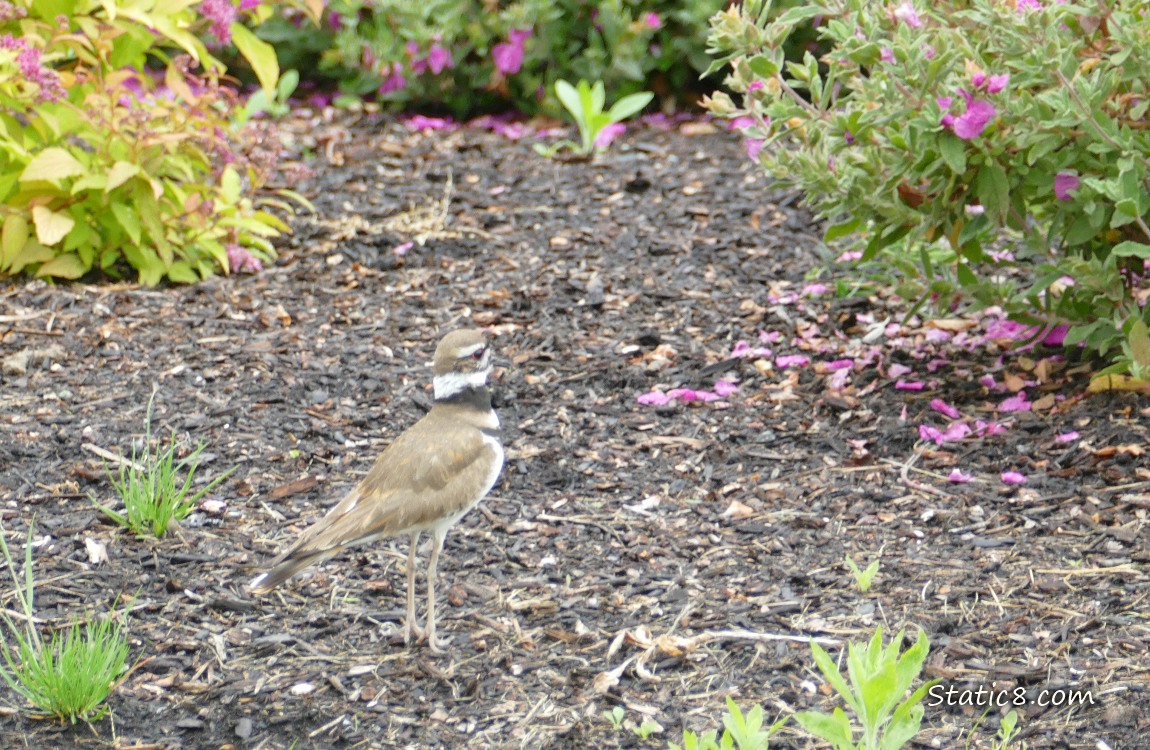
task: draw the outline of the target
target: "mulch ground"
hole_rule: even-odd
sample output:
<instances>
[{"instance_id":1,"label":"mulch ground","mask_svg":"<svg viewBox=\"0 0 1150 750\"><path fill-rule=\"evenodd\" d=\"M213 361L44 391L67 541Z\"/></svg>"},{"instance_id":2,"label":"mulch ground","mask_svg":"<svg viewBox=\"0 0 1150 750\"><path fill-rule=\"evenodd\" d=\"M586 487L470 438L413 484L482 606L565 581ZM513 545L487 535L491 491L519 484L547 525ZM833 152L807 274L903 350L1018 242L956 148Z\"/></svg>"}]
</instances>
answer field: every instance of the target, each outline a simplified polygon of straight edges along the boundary
<instances>
[{"instance_id":1,"label":"mulch ground","mask_svg":"<svg viewBox=\"0 0 1150 750\"><path fill-rule=\"evenodd\" d=\"M963 348L946 339L967 323L902 322L907 305L877 293L834 295L840 272L818 246L819 229L793 196L770 189L726 131L638 129L594 163L540 159L527 144L476 129L415 135L393 122L366 121L349 128L318 123L297 133L318 154L306 192L318 213L298 216L276 262L264 272L172 289L9 281L0 289L2 355L25 353L0 375L0 513L9 544L19 547L34 517L38 617L55 626L132 600L129 623L135 669L110 700L112 715L89 728L32 718L8 690L0 746L97 748L664 747L685 729L717 729L728 695L744 708L761 702L768 718L840 705L813 664L807 638L861 642L875 630L925 629L932 643L926 673L944 688L1022 690L1021 735L1030 748L1139 748L1150 725L1148 398L1130 394L1083 395L1089 370L1044 350L1005 354L994 341ZM509 457L500 486L450 534L440 572L442 632L454 640L445 657L400 641L406 539L359 550L256 600L244 587L255 571L364 473L376 453L429 406L428 359L441 332L464 324L488 328L504 361L495 386ZM175 533L159 541L133 537L109 524L88 500L114 501L100 453L131 454L155 388L154 433L207 444L199 478L239 468ZM914 747L989 748L1000 710L959 705L930 706ZM931 400L1008 427L949 442L920 441L919 424L946 426ZM718 377L738 388L720 400L641 405L636 397L653 390L714 389ZM1041 690L1087 689L1093 705L1039 705ZM844 560L882 563L871 590L861 594ZM1002 414L1000 403L1025 384L1034 408ZM790 724L772 747L820 747ZM828 363L845 355L860 362L831 389ZM922 390L898 389L891 365L914 371ZM775 349L772 356L731 356L739 340ZM642 740L629 727L654 719L665 731ZM625 710L620 731L602 716L617 705ZM1026 485L1004 485L1002 471L1026 474ZM967 484L946 481L955 467L973 477ZM807 355L781 367L776 356Z\"/></svg>"}]
</instances>

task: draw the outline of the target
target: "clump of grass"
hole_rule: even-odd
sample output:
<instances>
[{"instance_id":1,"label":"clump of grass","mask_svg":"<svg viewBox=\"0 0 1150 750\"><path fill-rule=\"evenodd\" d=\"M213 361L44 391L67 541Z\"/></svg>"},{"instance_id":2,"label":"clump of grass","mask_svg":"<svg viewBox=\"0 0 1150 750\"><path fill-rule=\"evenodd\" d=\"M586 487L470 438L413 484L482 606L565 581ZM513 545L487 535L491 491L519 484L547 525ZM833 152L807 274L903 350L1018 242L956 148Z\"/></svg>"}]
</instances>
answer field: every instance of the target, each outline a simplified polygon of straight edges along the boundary
<instances>
[{"instance_id":1,"label":"clump of grass","mask_svg":"<svg viewBox=\"0 0 1150 750\"><path fill-rule=\"evenodd\" d=\"M866 594L870 589L874 578L880 567L880 559L876 559L864 569L860 569L853 559L848 555L845 559L845 563L854 578L857 590L862 594Z\"/></svg>"},{"instance_id":2,"label":"clump of grass","mask_svg":"<svg viewBox=\"0 0 1150 750\"><path fill-rule=\"evenodd\" d=\"M727 711L722 719L724 730L721 739L715 729L700 736L690 731L684 731L682 746L669 742L669 750L769 750L770 738L782 728L788 720L786 716L763 730L763 720L764 714L762 706L756 704L744 715L733 700L727 696Z\"/></svg>"},{"instance_id":3,"label":"clump of grass","mask_svg":"<svg viewBox=\"0 0 1150 750\"><path fill-rule=\"evenodd\" d=\"M3 641L3 662L0 666L0 676L17 693L44 714L72 722L97 720L107 713L105 701L125 673L128 654L128 645L123 623L114 623L111 617L75 623L66 630L53 632L47 640L41 637L34 623L33 612L35 585L32 567L31 525L25 544L23 583L0 528L0 549L15 585L14 594L22 612L24 624L19 626L6 611L0 610L4 626L0 635Z\"/></svg>"},{"instance_id":4,"label":"clump of grass","mask_svg":"<svg viewBox=\"0 0 1150 750\"><path fill-rule=\"evenodd\" d=\"M154 392L148 406L144 444L141 455L134 449L130 461L122 460L116 475L105 465L108 477L124 505L124 512L115 511L93 499L93 503L115 522L138 535L149 534L159 538L163 537L171 524L185 519L199 500L222 482L235 471L235 467L216 477L196 492L191 492L192 482L206 444L202 440L190 455L180 461L176 460L177 443L174 430L166 447L156 449L154 454L151 442L151 421ZM185 473L181 484L177 475L181 470Z\"/></svg>"}]
</instances>

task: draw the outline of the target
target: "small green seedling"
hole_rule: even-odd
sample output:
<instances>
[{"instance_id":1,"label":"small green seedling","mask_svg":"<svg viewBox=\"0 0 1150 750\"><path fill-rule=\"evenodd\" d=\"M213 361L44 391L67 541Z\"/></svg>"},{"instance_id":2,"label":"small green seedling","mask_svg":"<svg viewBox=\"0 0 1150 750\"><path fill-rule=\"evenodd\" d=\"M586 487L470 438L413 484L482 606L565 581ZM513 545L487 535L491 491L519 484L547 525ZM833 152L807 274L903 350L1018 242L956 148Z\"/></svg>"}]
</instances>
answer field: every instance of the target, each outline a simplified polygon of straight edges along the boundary
<instances>
[{"instance_id":1,"label":"small green seedling","mask_svg":"<svg viewBox=\"0 0 1150 750\"><path fill-rule=\"evenodd\" d=\"M848 554L845 560L846 565L852 574L856 583L856 587L860 593L865 594L870 590L874 576L877 574L880 566L880 559L875 560L862 571Z\"/></svg>"},{"instance_id":2,"label":"small green seedling","mask_svg":"<svg viewBox=\"0 0 1150 750\"><path fill-rule=\"evenodd\" d=\"M143 453L139 456L134 449L131 461L120 461L118 476L105 466L109 478L124 505L124 513L110 509L92 498L93 503L116 523L139 535L147 533L159 538L163 537L171 523L185 519L199 500L222 482L235 471L235 467L218 476L193 494L190 487L206 443L201 442L189 456L181 461L176 461L177 442L173 431L168 446L153 455L151 444L151 421L154 392L148 407ZM182 483L178 481L177 474L182 469L185 475Z\"/></svg>"},{"instance_id":3,"label":"small green seedling","mask_svg":"<svg viewBox=\"0 0 1150 750\"><path fill-rule=\"evenodd\" d=\"M992 750L1009 750L1014 743L1021 731L1017 726L1018 718L1016 711L1012 710L1000 719L1000 727L996 739L992 746ZM1017 746L1018 750L1027 750L1027 743L1019 741Z\"/></svg>"},{"instance_id":4,"label":"small green seedling","mask_svg":"<svg viewBox=\"0 0 1150 750\"><path fill-rule=\"evenodd\" d=\"M560 141L551 146L535 144L535 150L542 155L552 157L563 149L569 149L581 156L589 156L601 147L596 142L605 127L627 119L641 110L654 98L652 92L640 92L625 96L604 112L605 88L601 80L592 85L581 79L575 87L563 79L555 82L555 93L560 102L572 115L579 129L580 143L575 143L569 140Z\"/></svg>"},{"instance_id":5,"label":"small green seedling","mask_svg":"<svg viewBox=\"0 0 1150 750\"><path fill-rule=\"evenodd\" d=\"M653 734L662 732L664 727L655 720L648 718L644 718L643 722L638 726L633 728L633 732L641 739L646 739Z\"/></svg>"},{"instance_id":6,"label":"small green seedling","mask_svg":"<svg viewBox=\"0 0 1150 750\"><path fill-rule=\"evenodd\" d=\"M625 709L621 706L616 706L612 709L603 711L602 715L612 726L617 733L623 729L625 714Z\"/></svg>"},{"instance_id":7,"label":"small green seedling","mask_svg":"<svg viewBox=\"0 0 1150 750\"><path fill-rule=\"evenodd\" d=\"M861 729L859 741L854 740L855 731L846 712L836 706L832 715L814 711L799 712L794 717L806 731L819 739L830 743L834 750L899 750L918 733L924 711L921 702L934 681L924 684L907 697L911 684L920 674L929 650L929 640L922 630L917 640L900 658L898 651L904 635L902 631L884 648L882 644L882 628L879 627L868 644L849 643L847 659L848 681L839 671L833 659L815 641L811 643L812 654L817 665L827 680L852 711Z\"/></svg>"},{"instance_id":8,"label":"small green seedling","mask_svg":"<svg viewBox=\"0 0 1150 750\"><path fill-rule=\"evenodd\" d=\"M115 622L112 616L75 623L65 631L54 631L46 642L38 632L33 614L35 586L32 564L32 527L31 523L25 545L23 583L0 528L0 551L15 583L14 596L20 607L23 624L17 625L7 610L0 610L4 628L0 634L3 650L0 677L16 692L40 712L73 723L80 721L90 722L101 718L107 712L106 699L126 673L128 646L123 624Z\"/></svg>"},{"instance_id":9,"label":"small green seedling","mask_svg":"<svg viewBox=\"0 0 1150 750\"><path fill-rule=\"evenodd\" d=\"M745 716L731 698L727 697L726 701L728 710L723 719L724 729L722 737L718 739L717 732L713 730L700 736L690 731L683 731L683 745L669 744L670 750L769 750L769 739L788 722L786 717L779 720L764 731L762 727L763 721L763 710L760 704L753 706Z\"/></svg>"},{"instance_id":10,"label":"small green seedling","mask_svg":"<svg viewBox=\"0 0 1150 750\"><path fill-rule=\"evenodd\" d=\"M237 124L242 125L258 115L264 113L273 118L280 118L290 112L290 106L287 101L295 91L299 82L299 75L296 70L291 69L284 72L279 79L274 90L269 94L267 89L261 88L251 94L243 108L239 110L236 115Z\"/></svg>"}]
</instances>

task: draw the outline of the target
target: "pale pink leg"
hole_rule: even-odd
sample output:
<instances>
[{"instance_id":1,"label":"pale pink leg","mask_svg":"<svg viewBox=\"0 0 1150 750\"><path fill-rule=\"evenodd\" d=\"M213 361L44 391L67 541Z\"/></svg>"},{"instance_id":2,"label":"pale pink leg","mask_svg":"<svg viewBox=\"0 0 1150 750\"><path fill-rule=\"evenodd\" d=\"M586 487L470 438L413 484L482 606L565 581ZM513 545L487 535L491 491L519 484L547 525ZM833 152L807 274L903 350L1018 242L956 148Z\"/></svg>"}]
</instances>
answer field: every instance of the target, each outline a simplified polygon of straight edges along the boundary
<instances>
[{"instance_id":1,"label":"pale pink leg","mask_svg":"<svg viewBox=\"0 0 1150 750\"><path fill-rule=\"evenodd\" d=\"M413 639L422 639L424 634L416 621L415 606L415 586L416 554L419 540L420 532L410 534L410 547L407 566L407 612L404 633L404 644L410 644Z\"/></svg>"},{"instance_id":2,"label":"pale pink leg","mask_svg":"<svg viewBox=\"0 0 1150 750\"><path fill-rule=\"evenodd\" d=\"M435 587L438 559L443 546L446 530L435 530L433 534L433 547L429 561L428 570L428 607L426 635L430 650L435 653L442 653L444 648L450 645L450 640L439 640L436 636L436 613Z\"/></svg>"}]
</instances>

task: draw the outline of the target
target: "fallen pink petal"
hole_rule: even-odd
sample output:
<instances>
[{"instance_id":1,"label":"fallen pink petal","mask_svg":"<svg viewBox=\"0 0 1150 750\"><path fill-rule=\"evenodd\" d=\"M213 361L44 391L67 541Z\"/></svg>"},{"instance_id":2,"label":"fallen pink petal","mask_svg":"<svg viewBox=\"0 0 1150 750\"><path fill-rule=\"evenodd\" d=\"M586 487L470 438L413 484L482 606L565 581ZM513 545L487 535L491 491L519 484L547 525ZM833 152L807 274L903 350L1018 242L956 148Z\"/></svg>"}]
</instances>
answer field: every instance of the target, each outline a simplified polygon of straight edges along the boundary
<instances>
[{"instance_id":1,"label":"fallen pink petal","mask_svg":"<svg viewBox=\"0 0 1150 750\"><path fill-rule=\"evenodd\" d=\"M958 419L961 415L958 409L939 398L935 398L930 401L929 406L934 410L952 419Z\"/></svg>"},{"instance_id":2,"label":"fallen pink petal","mask_svg":"<svg viewBox=\"0 0 1150 750\"><path fill-rule=\"evenodd\" d=\"M1007 427L997 422L992 421L988 422L981 420L976 420L975 425L975 434L980 436L1001 434L1007 432Z\"/></svg>"},{"instance_id":3,"label":"fallen pink petal","mask_svg":"<svg viewBox=\"0 0 1150 750\"><path fill-rule=\"evenodd\" d=\"M612 123L603 127L594 140L594 146L597 148L605 148L609 145L626 131L626 126L622 123Z\"/></svg>"},{"instance_id":4,"label":"fallen pink petal","mask_svg":"<svg viewBox=\"0 0 1150 750\"><path fill-rule=\"evenodd\" d=\"M782 369L793 367L801 367L810 364L810 357L800 354L793 355L781 355L775 359L775 367Z\"/></svg>"},{"instance_id":5,"label":"fallen pink petal","mask_svg":"<svg viewBox=\"0 0 1150 750\"><path fill-rule=\"evenodd\" d=\"M934 442L937 444L942 444L942 433L938 428L924 424L919 426L919 435L921 440Z\"/></svg>"},{"instance_id":6,"label":"fallen pink petal","mask_svg":"<svg viewBox=\"0 0 1150 750\"><path fill-rule=\"evenodd\" d=\"M898 380L895 384L895 390L916 391L922 391L925 387L925 383L918 381L910 381Z\"/></svg>"},{"instance_id":7,"label":"fallen pink petal","mask_svg":"<svg viewBox=\"0 0 1150 750\"><path fill-rule=\"evenodd\" d=\"M948 476L948 481L957 484L964 484L970 482L973 477L959 469L955 468L950 473Z\"/></svg>"},{"instance_id":8,"label":"fallen pink petal","mask_svg":"<svg viewBox=\"0 0 1150 750\"><path fill-rule=\"evenodd\" d=\"M738 391L739 387L737 383L729 380L717 380L713 386L714 393L721 397L729 396Z\"/></svg>"},{"instance_id":9,"label":"fallen pink petal","mask_svg":"<svg viewBox=\"0 0 1150 750\"><path fill-rule=\"evenodd\" d=\"M671 401L671 397L661 391L654 391L642 394L637 397L637 402L643 405L661 406L665 405Z\"/></svg>"},{"instance_id":10,"label":"fallen pink petal","mask_svg":"<svg viewBox=\"0 0 1150 750\"><path fill-rule=\"evenodd\" d=\"M682 388L678 389L673 389L666 394L671 399L678 399L684 401L702 401L706 402L718 400L720 397L715 393L709 391Z\"/></svg>"},{"instance_id":11,"label":"fallen pink petal","mask_svg":"<svg viewBox=\"0 0 1150 750\"><path fill-rule=\"evenodd\" d=\"M1055 442L1062 443L1067 443L1075 441L1079 438L1079 433L1076 431L1070 431L1061 434L1055 437Z\"/></svg>"},{"instance_id":12,"label":"fallen pink petal","mask_svg":"<svg viewBox=\"0 0 1150 750\"><path fill-rule=\"evenodd\" d=\"M812 283L807 285L803 288L802 293L805 296L817 296L825 294L831 289L828 285L821 283Z\"/></svg>"},{"instance_id":13,"label":"fallen pink petal","mask_svg":"<svg viewBox=\"0 0 1150 750\"><path fill-rule=\"evenodd\" d=\"M904 375L911 373L913 368L897 363L893 363L887 369L887 377L892 378L898 378Z\"/></svg>"},{"instance_id":14,"label":"fallen pink petal","mask_svg":"<svg viewBox=\"0 0 1150 750\"><path fill-rule=\"evenodd\" d=\"M942 434L943 442L952 442L960 440L972 434L971 428L965 422L954 422L945 429Z\"/></svg>"},{"instance_id":15,"label":"fallen pink petal","mask_svg":"<svg viewBox=\"0 0 1150 750\"><path fill-rule=\"evenodd\" d=\"M1028 399L1025 391L1021 391L1015 395L1004 400L999 406L999 410L1006 412L1015 412L1030 411L1033 405Z\"/></svg>"},{"instance_id":16,"label":"fallen pink petal","mask_svg":"<svg viewBox=\"0 0 1150 750\"><path fill-rule=\"evenodd\" d=\"M829 370L835 371L852 368L856 362L852 359L840 359L825 363L825 367Z\"/></svg>"},{"instance_id":17,"label":"fallen pink petal","mask_svg":"<svg viewBox=\"0 0 1150 750\"><path fill-rule=\"evenodd\" d=\"M1028 479L1024 474L1014 471L1006 471L1001 474L1001 481L1006 484L1015 485L1019 485L1027 483Z\"/></svg>"}]
</instances>

